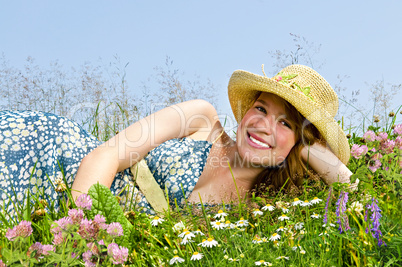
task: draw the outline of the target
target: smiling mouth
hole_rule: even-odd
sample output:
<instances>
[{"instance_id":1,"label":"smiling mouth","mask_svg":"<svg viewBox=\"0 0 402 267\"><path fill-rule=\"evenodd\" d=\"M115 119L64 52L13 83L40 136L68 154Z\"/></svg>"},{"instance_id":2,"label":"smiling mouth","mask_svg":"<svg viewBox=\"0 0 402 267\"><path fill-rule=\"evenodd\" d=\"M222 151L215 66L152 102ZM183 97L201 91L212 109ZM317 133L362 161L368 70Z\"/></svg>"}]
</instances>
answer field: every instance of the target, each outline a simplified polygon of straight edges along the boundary
<instances>
[{"instance_id":1,"label":"smiling mouth","mask_svg":"<svg viewBox=\"0 0 402 267\"><path fill-rule=\"evenodd\" d=\"M249 133L247 133L249 144L254 147L259 148L268 149L272 147L266 143L260 141L251 136Z\"/></svg>"}]
</instances>

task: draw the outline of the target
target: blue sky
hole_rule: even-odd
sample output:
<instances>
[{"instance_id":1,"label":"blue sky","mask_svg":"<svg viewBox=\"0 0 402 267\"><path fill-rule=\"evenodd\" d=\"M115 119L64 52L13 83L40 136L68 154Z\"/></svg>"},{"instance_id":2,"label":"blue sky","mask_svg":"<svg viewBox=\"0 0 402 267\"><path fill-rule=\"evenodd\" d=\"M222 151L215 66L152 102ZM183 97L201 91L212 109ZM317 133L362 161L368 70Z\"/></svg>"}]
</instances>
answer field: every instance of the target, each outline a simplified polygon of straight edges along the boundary
<instances>
[{"instance_id":1,"label":"blue sky","mask_svg":"<svg viewBox=\"0 0 402 267\"><path fill-rule=\"evenodd\" d=\"M296 34L322 47L315 60L324 63L318 71L332 84L336 83L338 75L349 75L343 84L350 90L361 89L361 103L368 103L368 85L382 79L387 83L402 84L401 64L402 60L402 21L401 17L402 1L343 1L298 1L294 0L282 1L253 0L243 1L235 0L173 1L106 1L102 0L92 1L42 1L10 1L0 0L0 52L15 66L22 66L28 55L34 58L38 64L46 66L52 61L57 60L65 66L79 67L86 61L96 62L100 57L105 61L111 61L114 55L118 55L122 62L129 62L127 69L127 80L131 90L140 90L139 86L152 74L154 67L163 65L167 55L174 61L174 66L191 77L195 74L211 79L219 90L221 111L230 111L226 95L226 86L231 73L238 68L261 74L261 64L265 64L266 72L272 71L273 59L268 52L276 50L295 50L290 33ZM393 102L394 106L402 102L402 94L400 92Z\"/></svg>"}]
</instances>

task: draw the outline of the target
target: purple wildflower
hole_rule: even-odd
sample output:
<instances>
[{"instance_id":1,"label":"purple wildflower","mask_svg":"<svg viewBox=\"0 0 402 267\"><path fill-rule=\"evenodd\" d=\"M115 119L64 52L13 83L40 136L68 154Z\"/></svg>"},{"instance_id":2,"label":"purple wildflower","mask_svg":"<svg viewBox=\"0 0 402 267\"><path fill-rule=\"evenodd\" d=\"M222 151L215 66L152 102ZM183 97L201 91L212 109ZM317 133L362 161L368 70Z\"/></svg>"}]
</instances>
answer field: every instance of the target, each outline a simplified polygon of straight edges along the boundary
<instances>
[{"instance_id":1,"label":"purple wildflower","mask_svg":"<svg viewBox=\"0 0 402 267\"><path fill-rule=\"evenodd\" d=\"M71 258L72 258L75 259L73 258L79 259L79 254L72 252L71 254Z\"/></svg>"},{"instance_id":2,"label":"purple wildflower","mask_svg":"<svg viewBox=\"0 0 402 267\"><path fill-rule=\"evenodd\" d=\"M123 236L123 229L120 223L116 222L114 222L109 225L107 229L107 233L113 237Z\"/></svg>"},{"instance_id":3,"label":"purple wildflower","mask_svg":"<svg viewBox=\"0 0 402 267\"><path fill-rule=\"evenodd\" d=\"M97 228L96 230L93 226L92 220L89 220L85 218L81 221L80 226L78 232L82 238L83 237L85 239L95 238L97 234Z\"/></svg>"},{"instance_id":4,"label":"purple wildflower","mask_svg":"<svg viewBox=\"0 0 402 267\"><path fill-rule=\"evenodd\" d=\"M374 132L371 130L367 131L363 136L363 138L367 141L365 142L370 142L374 141L376 136Z\"/></svg>"},{"instance_id":5,"label":"purple wildflower","mask_svg":"<svg viewBox=\"0 0 402 267\"><path fill-rule=\"evenodd\" d=\"M31 222L22 220L18 225L11 229L8 229L6 236L10 241L13 241L15 238L20 237L26 238L32 234L33 230L31 226Z\"/></svg>"},{"instance_id":6,"label":"purple wildflower","mask_svg":"<svg viewBox=\"0 0 402 267\"><path fill-rule=\"evenodd\" d=\"M376 172L376 171L382 164L380 160L376 159L375 160L371 159L369 162L369 166L368 167L373 173Z\"/></svg>"},{"instance_id":7,"label":"purple wildflower","mask_svg":"<svg viewBox=\"0 0 402 267\"><path fill-rule=\"evenodd\" d=\"M88 250L82 254L82 257L84 261L86 267L89 267L96 266L96 263L93 263L92 260L93 253L89 250Z\"/></svg>"},{"instance_id":8,"label":"purple wildflower","mask_svg":"<svg viewBox=\"0 0 402 267\"><path fill-rule=\"evenodd\" d=\"M37 242L33 244L28 248L27 255L29 257L33 257L37 259L41 256L42 252L42 244L39 242Z\"/></svg>"},{"instance_id":9,"label":"purple wildflower","mask_svg":"<svg viewBox=\"0 0 402 267\"><path fill-rule=\"evenodd\" d=\"M83 219L84 215L83 211L80 209L70 209L68 212L68 214L74 224L77 224Z\"/></svg>"},{"instance_id":10,"label":"purple wildflower","mask_svg":"<svg viewBox=\"0 0 402 267\"><path fill-rule=\"evenodd\" d=\"M340 233L341 233L345 231L350 230L350 228L347 215L345 214L346 208L346 204L348 201L348 192L341 191L340 195L336 204L337 205L336 214L338 219L337 220L338 225L339 223L339 227Z\"/></svg>"},{"instance_id":11,"label":"purple wildflower","mask_svg":"<svg viewBox=\"0 0 402 267\"><path fill-rule=\"evenodd\" d=\"M395 145L398 149L402 150L402 136L397 136L395 140Z\"/></svg>"},{"instance_id":12,"label":"purple wildflower","mask_svg":"<svg viewBox=\"0 0 402 267\"><path fill-rule=\"evenodd\" d=\"M368 147L365 145L360 146L356 144L354 144L351 149L351 155L357 159L361 158L361 156L364 156L368 151Z\"/></svg>"},{"instance_id":13,"label":"purple wildflower","mask_svg":"<svg viewBox=\"0 0 402 267\"><path fill-rule=\"evenodd\" d=\"M54 238L52 243L57 246L58 245L62 243L63 243L64 239L61 231L60 231L56 233L54 233Z\"/></svg>"},{"instance_id":14,"label":"purple wildflower","mask_svg":"<svg viewBox=\"0 0 402 267\"><path fill-rule=\"evenodd\" d=\"M50 251L54 251L54 246L49 244L45 245L42 245L42 255L49 255L48 251L49 252Z\"/></svg>"},{"instance_id":15,"label":"purple wildflower","mask_svg":"<svg viewBox=\"0 0 402 267\"><path fill-rule=\"evenodd\" d=\"M7 267L4 262L0 259L0 267Z\"/></svg>"},{"instance_id":16,"label":"purple wildflower","mask_svg":"<svg viewBox=\"0 0 402 267\"><path fill-rule=\"evenodd\" d=\"M85 194L81 194L77 199L75 203L76 203L77 207L81 208L82 209L91 210L92 204L92 200L89 195Z\"/></svg>"},{"instance_id":17,"label":"purple wildflower","mask_svg":"<svg viewBox=\"0 0 402 267\"><path fill-rule=\"evenodd\" d=\"M89 242L88 244L87 242L87 247L89 248L93 255L99 256L99 250L95 243L93 242Z\"/></svg>"},{"instance_id":18,"label":"purple wildflower","mask_svg":"<svg viewBox=\"0 0 402 267\"><path fill-rule=\"evenodd\" d=\"M110 243L107 249L108 251L108 255L112 258L111 260L113 264L122 264L127 260L128 254L128 249L124 247L120 246L120 247L115 243Z\"/></svg>"},{"instance_id":19,"label":"purple wildflower","mask_svg":"<svg viewBox=\"0 0 402 267\"><path fill-rule=\"evenodd\" d=\"M329 190L329 191L326 203L325 210L324 218L323 220L324 224L327 224L328 222L328 209L332 194L332 186Z\"/></svg>"},{"instance_id":20,"label":"purple wildflower","mask_svg":"<svg viewBox=\"0 0 402 267\"><path fill-rule=\"evenodd\" d=\"M105 222L106 222L106 220L104 216L99 214L96 214L93 221L98 225L100 229L106 230L108 226Z\"/></svg>"},{"instance_id":21,"label":"purple wildflower","mask_svg":"<svg viewBox=\"0 0 402 267\"><path fill-rule=\"evenodd\" d=\"M372 198L372 202L370 206L370 204L366 205L367 211L365 215L365 221L368 221L368 214L371 213L370 220L369 228L366 229L366 233L371 232L374 238L378 239L378 246L381 246L382 244L386 245L381 238L382 234L379 228L380 228L380 221L379 221L382 216L381 213L381 209L380 209L377 204L378 202L379 201L374 198Z\"/></svg>"},{"instance_id":22,"label":"purple wildflower","mask_svg":"<svg viewBox=\"0 0 402 267\"><path fill-rule=\"evenodd\" d=\"M395 145L395 141L393 140L387 140L389 139L386 140L382 142L381 141L381 145L380 150L385 154L389 154L393 152L394 150Z\"/></svg>"},{"instance_id":23,"label":"purple wildflower","mask_svg":"<svg viewBox=\"0 0 402 267\"><path fill-rule=\"evenodd\" d=\"M37 259L41 256L44 255L49 255L48 251L54 251L54 249L53 245L43 245L39 242L36 242L30 246L27 252L27 254L29 257L33 257Z\"/></svg>"},{"instance_id":24,"label":"purple wildflower","mask_svg":"<svg viewBox=\"0 0 402 267\"><path fill-rule=\"evenodd\" d=\"M73 220L69 217L64 217L54 222L59 228L56 227L57 230L65 231L69 231L73 225Z\"/></svg>"},{"instance_id":25,"label":"purple wildflower","mask_svg":"<svg viewBox=\"0 0 402 267\"><path fill-rule=\"evenodd\" d=\"M381 141L386 141L388 138L388 134L385 132L381 132L376 136L376 140Z\"/></svg>"},{"instance_id":26,"label":"purple wildflower","mask_svg":"<svg viewBox=\"0 0 402 267\"><path fill-rule=\"evenodd\" d=\"M401 136L402 134L402 124L399 124L395 126L393 130L394 134L396 134Z\"/></svg>"}]
</instances>

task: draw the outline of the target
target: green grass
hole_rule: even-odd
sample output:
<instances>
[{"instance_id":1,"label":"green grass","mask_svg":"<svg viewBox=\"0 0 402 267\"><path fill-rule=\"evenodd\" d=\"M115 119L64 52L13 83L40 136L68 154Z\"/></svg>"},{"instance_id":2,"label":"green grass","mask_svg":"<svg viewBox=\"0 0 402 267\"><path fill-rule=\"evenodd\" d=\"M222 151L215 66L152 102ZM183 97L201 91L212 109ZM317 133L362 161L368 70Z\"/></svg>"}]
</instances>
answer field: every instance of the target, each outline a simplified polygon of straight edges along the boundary
<instances>
[{"instance_id":1,"label":"green grass","mask_svg":"<svg viewBox=\"0 0 402 267\"><path fill-rule=\"evenodd\" d=\"M93 220L96 214L101 214L106 218L106 223L119 222L125 231L123 236L112 236L105 230L98 230L95 235L88 237L78 223L62 231L64 241L53 247L55 251L42 255L29 247L36 242L43 244L53 244L55 231L53 222L67 216L70 209L77 208L75 203L63 206L56 212L52 204L40 200L40 194L27 194L24 201L33 205L14 203L18 214L18 221L26 220L32 223L33 233L26 237L18 237L12 241L5 237L6 232L17 225L17 220L7 220L2 212L0 230L0 259L8 266L66 266L83 265L82 254L89 250L88 243L92 244L92 251L98 256L92 256L91 260L100 266L112 265L112 257L107 248L112 242L129 249L125 265L132 266L169 266L169 263L176 255L185 261L174 265L193 266L229 266L235 264L239 266L254 266L256 262L262 260L275 266L402 266L402 179L401 168L402 152L396 148L386 151L380 141L367 142L360 136L351 134L350 145L366 145L369 151L358 159L352 157L348 165L349 169L353 172L352 181L358 178L360 182L357 191L352 191L344 185L333 184L331 188L322 183L317 175L311 174L299 190L288 192L264 189L257 197L254 193L250 199L228 205L194 207L186 206L182 209L174 207L167 213L163 215L163 221L155 226L151 224L156 218L142 213L130 206L124 213L118 205L118 198L112 196L104 189L94 186L89 193L93 200L92 210L84 210L85 217ZM365 230L373 227L371 218L373 214L368 207L376 200L381 211L373 215L381 214L379 229L381 233L378 239ZM371 131L388 133L388 140L396 140L399 136L393 132L394 119L388 129L369 127ZM348 192L348 202L343 198L346 210L337 215L338 203L341 192ZM180 235L186 231L191 232L199 230L205 235L194 235L186 245ZM322 201L310 206L291 205L296 199L311 201L316 198ZM233 226L218 230L212 226L217 222ZM204 247L200 244L209 238L216 245L212 247ZM373 166L377 157L382 165L374 172L368 168ZM200 260L190 260L195 251L204 255ZM216 216L220 209L227 214L222 222ZM350 229L340 233L338 220L344 229L348 221ZM263 207L269 204L276 209L262 211ZM247 221L247 226L239 226L242 218ZM280 234L280 239L272 242L275 233ZM323 228L324 216L328 217L328 224ZM256 209L261 210L263 215L256 215ZM175 227L178 223L183 224L183 228ZM65 194L69 195L70 189L66 188ZM379 246L379 239L386 243ZM283 208L289 209L285 214ZM376 148L377 153L370 150ZM289 218L283 220L283 215ZM297 227L303 222L303 227ZM378 150L382 157L378 156Z\"/></svg>"}]
</instances>

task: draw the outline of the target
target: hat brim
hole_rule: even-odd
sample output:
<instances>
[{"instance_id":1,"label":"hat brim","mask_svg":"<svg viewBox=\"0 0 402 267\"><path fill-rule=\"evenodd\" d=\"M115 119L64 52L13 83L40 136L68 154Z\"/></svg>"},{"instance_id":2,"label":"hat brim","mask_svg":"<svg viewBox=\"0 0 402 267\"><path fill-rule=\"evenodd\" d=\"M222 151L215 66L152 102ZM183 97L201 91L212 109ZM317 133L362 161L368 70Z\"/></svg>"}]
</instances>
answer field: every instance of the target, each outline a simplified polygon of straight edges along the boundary
<instances>
[{"instance_id":1,"label":"hat brim","mask_svg":"<svg viewBox=\"0 0 402 267\"><path fill-rule=\"evenodd\" d=\"M260 92L272 93L284 99L297 109L304 117L316 127L323 137L334 154L346 165L350 157L350 147L344 132L339 125L327 111L326 107L320 106L299 91L291 88L270 78L258 75L242 70L237 70L232 75L229 82L228 89L229 99L234 116L239 124L245 114L253 104Z\"/></svg>"}]
</instances>

